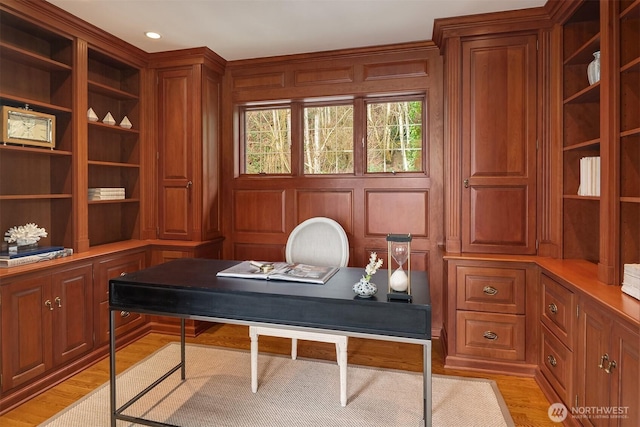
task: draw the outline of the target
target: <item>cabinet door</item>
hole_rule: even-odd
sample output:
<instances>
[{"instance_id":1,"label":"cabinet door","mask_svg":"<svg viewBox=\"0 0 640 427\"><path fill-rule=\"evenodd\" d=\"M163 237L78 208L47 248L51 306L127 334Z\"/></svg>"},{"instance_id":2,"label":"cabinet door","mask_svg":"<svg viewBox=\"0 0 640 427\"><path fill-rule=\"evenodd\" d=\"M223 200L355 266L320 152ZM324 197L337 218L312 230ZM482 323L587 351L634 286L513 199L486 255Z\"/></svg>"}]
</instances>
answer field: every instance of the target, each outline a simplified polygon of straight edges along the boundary
<instances>
[{"instance_id":1,"label":"cabinet door","mask_svg":"<svg viewBox=\"0 0 640 427\"><path fill-rule=\"evenodd\" d=\"M51 332L53 305L50 295L51 291L51 279L49 275L44 275L36 277L17 281L1 287L2 309L2 388L3 392L26 382L42 374L53 366L51 348Z\"/></svg>"},{"instance_id":2,"label":"cabinet door","mask_svg":"<svg viewBox=\"0 0 640 427\"><path fill-rule=\"evenodd\" d=\"M56 273L52 276L53 320L53 356L55 365L61 364L93 349L93 292L92 265L88 264Z\"/></svg>"},{"instance_id":3,"label":"cabinet door","mask_svg":"<svg viewBox=\"0 0 640 427\"><path fill-rule=\"evenodd\" d=\"M192 225L192 199L195 195L192 158L193 141L198 140L198 126L194 126L197 109L197 102L200 98L195 91L194 82L196 81L192 67L158 70L159 182L159 233L158 237L162 239L191 240Z\"/></svg>"},{"instance_id":4,"label":"cabinet door","mask_svg":"<svg viewBox=\"0 0 640 427\"><path fill-rule=\"evenodd\" d=\"M640 338L638 328L633 329L615 321L612 331L612 350L616 367L612 370L611 401L610 406L621 408L624 417L612 419L611 426L636 426L640 417L640 347Z\"/></svg>"},{"instance_id":5,"label":"cabinet door","mask_svg":"<svg viewBox=\"0 0 640 427\"><path fill-rule=\"evenodd\" d=\"M535 254L536 169L536 38L533 34L487 38L478 38L462 42L462 177L463 181L462 198L462 252Z\"/></svg>"},{"instance_id":6,"label":"cabinet door","mask_svg":"<svg viewBox=\"0 0 640 427\"><path fill-rule=\"evenodd\" d=\"M580 334L581 342L578 348L578 367L576 372L578 384L578 406L603 408L609 406L609 392L610 376L605 370L614 357L609 346L611 331L611 322L600 309L584 304L580 316ZM593 418L586 414L580 420L584 426L603 426L608 425L609 419Z\"/></svg>"}]
</instances>

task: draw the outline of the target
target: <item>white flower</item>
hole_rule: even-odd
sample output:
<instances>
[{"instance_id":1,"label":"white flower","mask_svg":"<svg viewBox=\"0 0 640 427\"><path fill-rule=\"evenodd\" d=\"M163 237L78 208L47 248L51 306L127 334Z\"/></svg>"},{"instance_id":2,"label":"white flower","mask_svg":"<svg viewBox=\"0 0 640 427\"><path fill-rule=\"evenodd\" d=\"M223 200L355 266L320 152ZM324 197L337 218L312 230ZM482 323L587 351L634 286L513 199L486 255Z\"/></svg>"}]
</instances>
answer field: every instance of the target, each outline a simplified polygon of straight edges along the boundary
<instances>
[{"instance_id":1,"label":"white flower","mask_svg":"<svg viewBox=\"0 0 640 427\"><path fill-rule=\"evenodd\" d=\"M371 278L372 275L376 273L378 269L382 266L383 260L377 257L377 252L372 252L370 256L369 263L365 268L366 275L363 276L363 279L368 282Z\"/></svg>"},{"instance_id":2,"label":"white flower","mask_svg":"<svg viewBox=\"0 0 640 427\"><path fill-rule=\"evenodd\" d=\"M35 243L40 240L41 237L46 237L47 233L44 228L40 228L34 223L28 223L23 226L15 226L9 229L5 234L4 240L9 243L18 242L23 242L26 244L31 244Z\"/></svg>"}]
</instances>

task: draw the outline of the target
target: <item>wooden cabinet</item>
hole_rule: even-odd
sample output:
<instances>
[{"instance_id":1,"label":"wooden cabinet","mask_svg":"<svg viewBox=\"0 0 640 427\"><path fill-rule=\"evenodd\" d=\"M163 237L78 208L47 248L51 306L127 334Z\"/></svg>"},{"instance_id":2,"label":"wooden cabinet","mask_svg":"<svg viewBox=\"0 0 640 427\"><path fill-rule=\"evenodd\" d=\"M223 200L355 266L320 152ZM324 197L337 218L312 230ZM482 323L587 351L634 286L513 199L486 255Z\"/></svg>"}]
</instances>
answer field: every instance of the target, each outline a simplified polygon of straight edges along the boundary
<instances>
[{"instance_id":1,"label":"wooden cabinet","mask_svg":"<svg viewBox=\"0 0 640 427\"><path fill-rule=\"evenodd\" d=\"M88 47L88 107L94 109L99 121L88 121L87 154L88 175L87 188L123 188L125 193L124 199L111 200L107 199L88 200L88 234L90 246L94 246L113 242L140 238L140 157L140 131L141 127L140 98L141 75L139 68L111 56L96 48ZM104 123L104 118L110 112L116 125ZM131 129L119 125L126 116L131 123ZM83 193L79 198L85 198Z\"/></svg>"},{"instance_id":2,"label":"wooden cabinet","mask_svg":"<svg viewBox=\"0 0 640 427\"><path fill-rule=\"evenodd\" d=\"M530 303L537 295L532 268L522 263L518 263L461 259L449 259L447 263L447 278L448 279L446 329L448 352L446 364L450 366L497 370L515 373L526 373L536 368L530 364L538 358L532 350L536 345L532 340L538 335L528 324L534 317L535 308Z\"/></svg>"},{"instance_id":3,"label":"wooden cabinet","mask_svg":"<svg viewBox=\"0 0 640 427\"><path fill-rule=\"evenodd\" d=\"M638 380L640 376L640 335L638 329L618 318L612 313L589 301L585 301L581 306L579 321L579 335L577 377L578 384L575 405L579 408L596 408L589 413L580 413L576 416L583 425L604 426L635 426L640 418L640 409L639 405L640 387ZM610 411L616 407L617 413L625 417L610 417L607 412L604 416L602 411Z\"/></svg>"},{"instance_id":4,"label":"wooden cabinet","mask_svg":"<svg viewBox=\"0 0 640 427\"><path fill-rule=\"evenodd\" d=\"M143 269L146 265L146 251L138 251L138 252L118 254L112 257L107 257L96 262L95 267L95 305L96 309L94 319L96 334L96 346L109 344L109 314L108 283L110 279L116 277ZM139 313L134 313L126 311L120 311L116 317L116 335L121 336L140 327L144 322L144 317Z\"/></svg>"},{"instance_id":5,"label":"wooden cabinet","mask_svg":"<svg viewBox=\"0 0 640 427\"><path fill-rule=\"evenodd\" d=\"M536 93L537 39L536 34L494 36L467 38L461 42L462 86L461 142L462 164L462 252L534 254L536 250L536 108Z\"/></svg>"},{"instance_id":6,"label":"wooden cabinet","mask_svg":"<svg viewBox=\"0 0 640 427\"><path fill-rule=\"evenodd\" d=\"M73 230L72 183L72 127L74 50L75 44L73 38L59 34L13 15L0 5L0 81L0 104L23 108L55 115L55 145L53 149L14 144L0 145L0 227L3 233L11 227L33 222L47 230L48 236L41 240L41 244L71 247L74 242Z\"/></svg>"},{"instance_id":7,"label":"wooden cabinet","mask_svg":"<svg viewBox=\"0 0 640 427\"><path fill-rule=\"evenodd\" d=\"M536 254L536 225L538 112L538 36L542 28L549 26L548 17L541 14L517 11L512 13L479 15L475 17L437 19L434 24L434 39L444 57L445 123L445 236L446 252L451 253Z\"/></svg>"},{"instance_id":8,"label":"wooden cabinet","mask_svg":"<svg viewBox=\"0 0 640 427\"><path fill-rule=\"evenodd\" d=\"M196 49L183 53L179 52L156 56L152 66L157 67L158 137L158 223L159 227L158 238L197 241L210 240L221 236L219 192L219 112L221 76L223 72L222 59L207 49ZM171 66L178 61L181 65Z\"/></svg>"},{"instance_id":9,"label":"wooden cabinet","mask_svg":"<svg viewBox=\"0 0 640 427\"><path fill-rule=\"evenodd\" d=\"M47 372L84 354L93 349L93 306L92 267L90 263L75 266L18 279L2 286L1 290L2 310L2 389L3 393L43 375Z\"/></svg>"}]
</instances>

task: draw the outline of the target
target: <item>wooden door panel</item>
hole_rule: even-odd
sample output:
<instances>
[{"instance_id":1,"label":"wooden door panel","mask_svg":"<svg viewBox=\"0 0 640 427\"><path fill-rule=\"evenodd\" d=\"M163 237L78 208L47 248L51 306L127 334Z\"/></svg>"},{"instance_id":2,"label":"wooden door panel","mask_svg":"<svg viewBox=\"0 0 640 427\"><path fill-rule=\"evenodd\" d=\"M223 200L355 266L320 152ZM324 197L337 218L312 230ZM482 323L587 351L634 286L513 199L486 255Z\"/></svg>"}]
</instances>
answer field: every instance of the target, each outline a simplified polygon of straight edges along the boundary
<instances>
[{"instance_id":1,"label":"wooden door panel","mask_svg":"<svg viewBox=\"0 0 640 427\"><path fill-rule=\"evenodd\" d=\"M50 301L51 281L49 276L42 276L15 282L2 287L2 375L2 391L7 390L24 383L42 374L52 367L51 346L51 334L52 314L50 309L44 305L46 301Z\"/></svg>"},{"instance_id":2,"label":"wooden door panel","mask_svg":"<svg viewBox=\"0 0 640 427\"><path fill-rule=\"evenodd\" d=\"M611 425L635 427L640 419L640 344L639 331L619 323L616 323L612 329L613 333L612 347L617 365L612 372L612 376L611 397L610 406L621 408L625 411L624 418L613 419Z\"/></svg>"},{"instance_id":3,"label":"wooden door panel","mask_svg":"<svg viewBox=\"0 0 640 427\"><path fill-rule=\"evenodd\" d=\"M496 187L477 187L469 189L470 197L469 227L467 247L471 250L480 249L493 252L511 252L509 248L518 253L528 248L530 236L527 232L528 223L534 221L529 215L529 195L526 187L512 187L498 186Z\"/></svg>"},{"instance_id":4,"label":"wooden door panel","mask_svg":"<svg viewBox=\"0 0 640 427\"><path fill-rule=\"evenodd\" d=\"M92 265L85 265L57 273L53 277L52 295L54 304L53 331L53 356L55 365L61 364L93 349L93 290Z\"/></svg>"},{"instance_id":5,"label":"wooden door panel","mask_svg":"<svg viewBox=\"0 0 640 427\"><path fill-rule=\"evenodd\" d=\"M536 37L532 35L480 38L462 42L462 176L464 185L462 196L462 251L467 252L535 254L536 226L535 220L536 204Z\"/></svg>"},{"instance_id":6,"label":"wooden door panel","mask_svg":"<svg viewBox=\"0 0 640 427\"><path fill-rule=\"evenodd\" d=\"M609 361L602 359L605 354L610 358L614 357L609 350L610 321L604 317L602 313L592 307L586 306L582 310L581 333L582 342L580 346L577 374L577 379L580 385L578 392L580 406L591 407L603 407L608 406L608 401L610 378L600 366L600 360L606 367ZM585 425L595 426L608 425L608 419L584 418L580 421Z\"/></svg>"},{"instance_id":7,"label":"wooden door panel","mask_svg":"<svg viewBox=\"0 0 640 427\"><path fill-rule=\"evenodd\" d=\"M159 238L166 239L189 240L191 236L192 220L190 215L193 189L192 162L192 151L191 147L193 136L194 109L192 105L193 75L191 67L172 69L158 71L158 118L159 140L159 189L158 193L159 213Z\"/></svg>"}]
</instances>

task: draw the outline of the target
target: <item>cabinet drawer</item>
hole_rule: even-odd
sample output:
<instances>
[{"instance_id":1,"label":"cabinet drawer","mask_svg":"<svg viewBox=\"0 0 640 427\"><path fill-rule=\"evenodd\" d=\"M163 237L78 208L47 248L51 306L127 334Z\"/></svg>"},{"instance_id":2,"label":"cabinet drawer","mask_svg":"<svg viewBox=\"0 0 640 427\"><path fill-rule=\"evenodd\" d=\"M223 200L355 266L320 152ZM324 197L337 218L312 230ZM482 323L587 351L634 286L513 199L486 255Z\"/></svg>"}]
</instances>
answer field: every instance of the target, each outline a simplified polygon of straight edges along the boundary
<instances>
[{"instance_id":1,"label":"cabinet drawer","mask_svg":"<svg viewBox=\"0 0 640 427\"><path fill-rule=\"evenodd\" d=\"M565 404L569 404L572 393L573 354L553 333L543 325L541 328L541 371Z\"/></svg>"},{"instance_id":2,"label":"cabinet drawer","mask_svg":"<svg viewBox=\"0 0 640 427\"><path fill-rule=\"evenodd\" d=\"M143 269L145 264L145 255L144 251L139 253L131 254L102 261L100 261L96 269L97 271L97 286L96 291L98 295L98 301L104 301L108 300L108 283L110 279L117 277L123 274L134 272Z\"/></svg>"},{"instance_id":3,"label":"cabinet drawer","mask_svg":"<svg viewBox=\"0 0 640 427\"><path fill-rule=\"evenodd\" d=\"M140 313L137 313L125 311L117 311L116 313L115 324L116 336L120 336L130 330L135 328L145 320ZM99 317L98 342L100 344L108 342L109 338L109 305L108 301L100 302L99 311Z\"/></svg>"},{"instance_id":4,"label":"cabinet drawer","mask_svg":"<svg viewBox=\"0 0 640 427\"><path fill-rule=\"evenodd\" d=\"M502 314L462 311L457 311L457 329L456 339L457 353L466 355L483 357L493 359L508 360L512 361L525 359L525 315Z\"/></svg>"},{"instance_id":5,"label":"cabinet drawer","mask_svg":"<svg viewBox=\"0 0 640 427\"><path fill-rule=\"evenodd\" d=\"M456 271L457 297L457 308L464 310L518 314L525 314L525 292L526 270L522 269L470 266L457 266Z\"/></svg>"},{"instance_id":6,"label":"cabinet drawer","mask_svg":"<svg viewBox=\"0 0 640 427\"><path fill-rule=\"evenodd\" d=\"M543 324L561 340L569 349L573 349L572 341L573 337L575 305L573 293L552 279L543 274L541 277L541 290L542 296L541 319Z\"/></svg>"}]
</instances>

